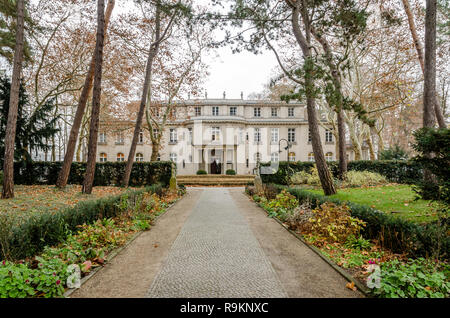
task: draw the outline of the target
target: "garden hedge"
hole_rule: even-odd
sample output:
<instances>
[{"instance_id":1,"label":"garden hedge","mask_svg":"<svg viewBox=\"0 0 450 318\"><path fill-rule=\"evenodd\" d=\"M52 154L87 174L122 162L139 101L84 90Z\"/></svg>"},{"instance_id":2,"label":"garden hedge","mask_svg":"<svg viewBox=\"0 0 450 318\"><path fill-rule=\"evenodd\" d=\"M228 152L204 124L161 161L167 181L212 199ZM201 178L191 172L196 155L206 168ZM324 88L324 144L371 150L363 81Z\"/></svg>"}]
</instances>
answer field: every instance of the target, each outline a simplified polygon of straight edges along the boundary
<instances>
[{"instance_id":1,"label":"garden hedge","mask_svg":"<svg viewBox=\"0 0 450 318\"><path fill-rule=\"evenodd\" d=\"M279 191L285 189L294 196L302 203L309 200L314 208L325 202L332 202L336 204L346 204L350 208L352 216L356 217L367 223L362 233L363 237L370 239L378 239L382 245L396 253L405 253L415 257L428 257L435 249L438 244L437 239L440 238L440 249L443 258L448 259L448 252L450 249L450 238L446 233L439 235L440 231L436 222L424 224L419 224L389 215L380 211L367 206L351 202L344 202L338 199L325 196L313 193L306 190L291 188L279 185L272 185Z\"/></svg>"},{"instance_id":2,"label":"garden hedge","mask_svg":"<svg viewBox=\"0 0 450 318\"><path fill-rule=\"evenodd\" d=\"M384 176L391 182L411 184L416 183L421 180L423 174L420 165L412 161L400 160L361 160L357 161L352 161L348 162L348 170L363 171L369 171L378 173ZM261 174L262 181L265 183L271 183L285 185L287 184L287 162L279 162L279 168L277 172L271 175L265 174ZM291 175L296 172L303 171L309 172L314 165L314 162L289 162L290 174ZM334 177L338 175L338 162L327 162L328 165ZM261 166L269 166L271 163L262 163Z\"/></svg>"},{"instance_id":3,"label":"garden hedge","mask_svg":"<svg viewBox=\"0 0 450 318\"><path fill-rule=\"evenodd\" d=\"M62 164L62 162L36 162L38 161L25 164L20 162L15 162L14 173L14 180L15 184L23 184L27 185L38 184L44 184L51 185L55 184ZM156 162L134 162L130 178L130 186L145 186L160 183L166 186L169 184L172 173L172 163L169 161L160 161ZM107 162L103 163L96 163L94 182L94 186L120 186L123 174L125 170L126 162ZM71 167L68 184L82 184L86 167L86 163L82 162L73 162Z\"/></svg>"},{"instance_id":4,"label":"garden hedge","mask_svg":"<svg viewBox=\"0 0 450 318\"><path fill-rule=\"evenodd\" d=\"M64 240L70 232L77 232L77 226L85 223L90 224L99 219L115 217L125 212L120 205L126 200L129 208L133 208L138 201L137 198L144 193L148 192L161 194L162 186L158 184L138 190L128 190L122 194L93 200L83 201L72 207L54 212L48 211L31 215L9 229L7 237L1 237L0 242L0 259L5 258L4 251L8 251L8 259L17 260L33 256L42 251L45 246L52 246L57 244ZM7 218L11 215L5 215ZM4 225L6 222L0 222Z\"/></svg>"}]
</instances>

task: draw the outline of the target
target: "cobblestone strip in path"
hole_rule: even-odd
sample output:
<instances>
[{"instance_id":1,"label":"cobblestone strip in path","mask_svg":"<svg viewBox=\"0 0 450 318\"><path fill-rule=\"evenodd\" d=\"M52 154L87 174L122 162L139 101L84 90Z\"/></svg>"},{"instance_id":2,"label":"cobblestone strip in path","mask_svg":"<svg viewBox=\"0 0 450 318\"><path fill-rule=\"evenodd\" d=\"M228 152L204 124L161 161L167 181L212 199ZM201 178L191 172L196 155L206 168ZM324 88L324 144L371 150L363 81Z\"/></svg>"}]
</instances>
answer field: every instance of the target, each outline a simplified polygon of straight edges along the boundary
<instances>
[{"instance_id":1,"label":"cobblestone strip in path","mask_svg":"<svg viewBox=\"0 0 450 318\"><path fill-rule=\"evenodd\" d=\"M155 278L148 292L148 297L280 297L288 297L275 272L249 227L245 219L239 212L227 188L208 188L203 191L196 207L187 220L172 247L166 260L163 264L161 270Z\"/></svg>"}]
</instances>

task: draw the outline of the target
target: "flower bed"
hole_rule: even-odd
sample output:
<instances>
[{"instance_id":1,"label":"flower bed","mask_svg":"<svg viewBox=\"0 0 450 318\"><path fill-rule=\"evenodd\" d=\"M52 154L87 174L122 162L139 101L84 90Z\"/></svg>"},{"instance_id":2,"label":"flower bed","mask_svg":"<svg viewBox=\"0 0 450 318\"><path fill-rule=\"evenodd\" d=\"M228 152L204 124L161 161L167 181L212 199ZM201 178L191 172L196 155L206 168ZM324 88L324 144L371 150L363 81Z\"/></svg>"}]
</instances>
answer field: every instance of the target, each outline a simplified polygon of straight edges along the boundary
<instances>
[{"instance_id":1,"label":"flower bed","mask_svg":"<svg viewBox=\"0 0 450 318\"><path fill-rule=\"evenodd\" d=\"M90 224L85 223L77 226L77 233L69 234L63 242L52 247L46 246L41 254L15 262L3 260L0 264L0 297L61 297L68 287L77 286L81 278L87 275L95 268L104 265L112 251L118 247L123 246L135 233L149 229L155 217L164 212L168 206L178 200L184 192L172 192L164 190L158 194L151 191L141 192L134 196L123 195L116 205L120 213L115 216L101 218Z\"/></svg>"},{"instance_id":2,"label":"flower bed","mask_svg":"<svg viewBox=\"0 0 450 318\"><path fill-rule=\"evenodd\" d=\"M362 237L361 233L368 224L351 213L351 208L339 202L322 202L313 206L312 202L306 200L299 202L296 196L283 189L280 193L272 189L266 189L264 194L252 194L252 188L246 188L247 194L272 217L279 219L287 228L301 236L307 243L315 247L325 256L340 267L351 273L363 286L367 286L370 293L375 296L382 297L437 297L441 298L450 296L450 284L449 277L450 267L447 262L420 258L408 258L406 254L395 254L391 250L381 247L380 241L375 239L369 240ZM346 285L352 289L356 288L354 282Z\"/></svg>"}]
</instances>

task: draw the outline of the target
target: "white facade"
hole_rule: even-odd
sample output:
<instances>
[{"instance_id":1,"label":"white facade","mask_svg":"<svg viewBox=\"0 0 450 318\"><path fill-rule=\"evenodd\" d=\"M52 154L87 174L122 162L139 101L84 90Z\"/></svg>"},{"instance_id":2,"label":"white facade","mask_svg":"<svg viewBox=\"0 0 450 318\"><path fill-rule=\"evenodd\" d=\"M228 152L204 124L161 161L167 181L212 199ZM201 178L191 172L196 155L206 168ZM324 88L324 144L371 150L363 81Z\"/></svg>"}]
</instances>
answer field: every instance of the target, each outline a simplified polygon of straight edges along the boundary
<instances>
[{"instance_id":1,"label":"white facade","mask_svg":"<svg viewBox=\"0 0 450 318\"><path fill-rule=\"evenodd\" d=\"M308 124L305 105L298 103L287 103L268 101L257 101L236 99L209 99L205 100L189 100L176 105L176 118L168 123L163 134L159 160L171 160L177 163L177 174L184 175L195 174L199 169L206 170L208 174L215 173L224 174L227 169L233 169L238 174L253 174L258 160L262 162L275 161L286 161L289 155L290 161L314 161L312 147L308 136ZM108 132L100 126L97 161L127 161L133 130L118 122L116 130L109 128ZM336 147L334 135L326 130L327 124L323 123L319 128L324 154L328 160L336 160ZM136 161L149 161L152 151L151 141L148 131L144 129L136 150ZM285 150L288 140L290 145L289 151ZM351 161L352 155L349 151L348 157Z\"/></svg>"}]
</instances>

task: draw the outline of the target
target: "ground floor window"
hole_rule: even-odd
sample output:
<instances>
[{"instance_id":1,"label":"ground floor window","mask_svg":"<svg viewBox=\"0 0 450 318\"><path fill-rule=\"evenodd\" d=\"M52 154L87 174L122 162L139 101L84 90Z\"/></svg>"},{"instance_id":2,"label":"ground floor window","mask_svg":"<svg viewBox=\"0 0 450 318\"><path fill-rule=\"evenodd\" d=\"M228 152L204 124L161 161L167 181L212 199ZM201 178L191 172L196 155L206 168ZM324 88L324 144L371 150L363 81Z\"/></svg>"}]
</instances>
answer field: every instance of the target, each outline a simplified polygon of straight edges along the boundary
<instances>
[{"instance_id":1,"label":"ground floor window","mask_svg":"<svg viewBox=\"0 0 450 318\"><path fill-rule=\"evenodd\" d=\"M124 154L122 153L118 153L117 156L117 161L119 162L123 162L124 160Z\"/></svg>"},{"instance_id":2,"label":"ground floor window","mask_svg":"<svg viewBox=\"0 0 450 318\"><path fill-rule=\"evenodd\" d=\"M325 156L326 161L332 161L333 159L333 153L331 152L327 152Z\"/></svg>"},{"instance_id":3,"label":"ground floor window","mask_svg":"<svg viewBox=\"0 0 450 318\"><path fill-rule=\"evenodd\" d=\"M100 153L100 162L106 162L107 160L107 154L105 153Z\"/></svg>"},{"instance_id":4,"label":"ground floor window","mask_svg":"<svg viewBox=\"0 0 450 318\"><path fill-rule=\"evenodd\" d=\"M138 162L142 162L144 159L144 157L142 153L137 153L136 156L136 160L134 161Z\"/></svg>"},{"instance_id":5,"label":"ground floor window","mask_svg":"<svg viewBox=\"0 0 450 318\"><path fill-rule=\"evenodd\" d=\"M175 162L177 162L177 154L175 153L170 153L170 161Z\"/></svg>"},{"instance_id":6,"label":"ground floor window","mask_svg":"<svg viewBox=\"0 0 450 318\"><path fill-rule=\"evenodd\" d=\"M288 160L291 162L295 162L295 158L296 158L295 152L290 152L288 156Z\"/></svg>"},{"instance_id":7,"label":"ground floor window","mask_svg":"<svg viewBox=\"0 0 450 318\"><path fill-rule=\"evenodd\" d=\"M316 161L314 159L314 153L312 152L311 151L308 155L308 161L312 162Z\"/></svg>"},{"instance_id":8,"label":"ground floor window","mask_svg":"<svg viewBox=\"0 0 450 318\"><path fill-rule=\"evenodd\" d=\"M277 152L273 152L271 155L271 162L278 162L279 160L279 153Z\"/></svg>"}]
</instances>

